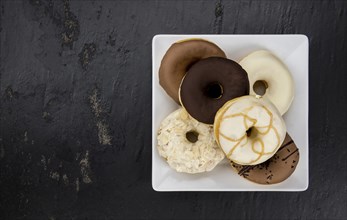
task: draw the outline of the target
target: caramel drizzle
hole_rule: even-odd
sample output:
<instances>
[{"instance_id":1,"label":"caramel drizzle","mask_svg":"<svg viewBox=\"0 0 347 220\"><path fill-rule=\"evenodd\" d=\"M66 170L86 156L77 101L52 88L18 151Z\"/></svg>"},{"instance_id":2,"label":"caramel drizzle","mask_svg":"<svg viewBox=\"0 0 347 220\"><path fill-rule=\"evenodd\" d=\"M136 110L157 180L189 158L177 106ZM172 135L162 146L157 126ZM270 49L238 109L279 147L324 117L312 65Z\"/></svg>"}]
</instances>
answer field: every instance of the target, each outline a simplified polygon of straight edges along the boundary
<instances>
[{"instance_id":1,"label":"caramel drizzle","mask_svg":"<svg viewBox=\"0 0 347 220\"><path fill-rule=\"evenodd\" d=\"M278 141L278 143L280 139L277 129L274 127L270 128L273 129L275 134ZM279 144L277 144L277 147L272 151L271 152L263 153L265 155L270 155L276 152ZM258 151L254 150L254 152L259 153Z\"/></svg>"},{"instance_id":2,"label":"caramel drizzle","mask_svg":"<svg viewBox=\"0 0 347 220\"><path fill-rule=\"evenodd\" d=\"M245 134L238 142L237 144L233 146L233 147L228 153L226 156L229 158L232 154L233 152L236 148L242 141L246 136Z\"/></svg>"},{"instance_id":3,"label":"caramel drizzle","mask_svg":"<svg viewBox=\"0 0 347 220\"><path fill-rule=\"evenodd\" d=\"M218 144L220 144L219 136L220 134L219 129L221 120L218 120L215 127L215 137ZM220 111L222 112L219 113L219 110L216 115L221 114L223 116L228 109L232 106L234 105L236 100L240 98L235 98L230 105L231 106L225 107L223 110L223 107Z\"/></svg>"},{"instance_id":4,"label":"caramel drizzle","mask_svg":"<svg viewBox=\"0 0 347 220\"><path fill-rule=\"evenodd\" d=\"M257 129L259 133L265 135L269 132L271 128L275 128L273 126L273 115L267 108L263 106L263 107L268 114L269 114L270 118L270 124L268 126L257 126L257 128L265 128L267 127L267 130L264 132L260 132L259 129Z\"/></svg>"},{"instance_id":5,"label":"caramel drizzle","mask_svg":"<svg viewBox=\"0 0 347 220\"><path fill-rule=\"evenodd\" d=\"M258 128L267 128L265 132L260 132L260 130L258 129L257 130L259 134L265 135L269 133L272 128L276 136L277 141L277 145L272 152L264 152L264 143L261 139L257 138L253 140L252 139L251 149L254 153L258 155L259 156L255 159L249 162L250 164L255 162L259 160L263 155L267 155L275 153L278 148L280 144L280 139L279 134L277 130L273 125L273 114L264 106L261 107L267 112L270 117L270 121L269 125L265 126L258 126L254 128ZM242 138L237 139L233 139L229 137L219 131L221 120L229 118L239 117L243 117L243 121L245 128L248 128L253 126L257 123L257 119L251 117L247 115L248 112L252 110L254 106L248 107L242 111L246 113L239 113L226 116L224 116L225 112L235 103L232 103L229 107L225 109L222 113L223 116L222 119L217 122L218 129L216 133L218 134L218 143L219 141L219 135L228 140L233 142L237 142L228 153L228 154L225 155L230 159L230 157L234 151L240 144L245 137L246 139L246 134L241 137ZM261 151L260 152L255 149L255 145L258 141L259 142L261 147ZM251 121L253 125L249 126L248 127L247 120ZM236 163L242 164L243 163L238 161L234 159L232 160ZM241 145L241 147L245 146L248 142L248 138L245 144Z\"/></svg>"},{"instance_id":6,"label":"caramel drizzle","mask_svg":"<svg viewBox=\"0 0 347 220\"><path fill-rule=\"evenodd\" d=\"M258 154L258 157L256 159L252 160L249 162L250 164L255 162L259 160L264 154L264 144L262 140L258 138L258 139L253 140L251 149L252 149L253 152L256 152L254 151L255 147L254 146L257 141L259 141L261 144L261 152L256 154ZM241 164L243 163L237 160L233 159L233 162L240 164Z\"/></svg>"},{"instance_id":7,"label":"caramel drizzle","mask_svg":"<svg viewBox=\"0 0 347 220\"><path fill-rule=\"evenodd\" d=\"M255 119L250 117L246 114L242 113L237 113L235 114L229 115L222 118L222 120L225 119L237 117L242 116L240 117L244 117L251 121L256 123L258 121Z\"/></svg>"},{"instance_id":8,"label":"caramel drizzle","mask_svg":"<svg viewBox=\"0 0 347 220\"><path fill-rule=\"evenodd\" d=\"M241 140L245 137L246 137L246 134L242 136L242 137L237 139L233 139L229 137L222 133L219 133L219 135L228 140L232 142L237 142Z\"/></svg>"}]
</instances>

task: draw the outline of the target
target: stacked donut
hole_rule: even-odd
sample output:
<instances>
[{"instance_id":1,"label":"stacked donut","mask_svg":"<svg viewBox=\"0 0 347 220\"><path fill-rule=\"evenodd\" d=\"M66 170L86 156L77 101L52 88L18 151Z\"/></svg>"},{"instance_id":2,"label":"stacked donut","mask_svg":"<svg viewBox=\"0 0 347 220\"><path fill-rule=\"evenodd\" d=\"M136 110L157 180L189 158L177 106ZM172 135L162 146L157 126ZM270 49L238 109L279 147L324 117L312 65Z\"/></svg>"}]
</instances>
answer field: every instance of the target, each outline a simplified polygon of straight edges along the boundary
<instances>
[{"instance_id":1,"label":"stacked donut","mask_svg":"<svg viewBox=\"0 0 347 220\"><path fill-rule=\"evenodd\" d=\"M203 39L187 39L173 44L163 57L159 71L160 84L169 96L181 107L166 117L161 124L157 135L159 154L166 159L169 165L178 172L195 173L210 171L221 161L226 157L239 175L251 181L262 184L272 184L281 182L288 178L294 171L299 159L299 151L291 138L286 132L286 127L282 116L289 108L294 98L294 87L292 77L286 66L271 52L263 50L254 52L245 57L238 63L227 58L224 52L215 44Z\"/></svg>"}]
</instances>

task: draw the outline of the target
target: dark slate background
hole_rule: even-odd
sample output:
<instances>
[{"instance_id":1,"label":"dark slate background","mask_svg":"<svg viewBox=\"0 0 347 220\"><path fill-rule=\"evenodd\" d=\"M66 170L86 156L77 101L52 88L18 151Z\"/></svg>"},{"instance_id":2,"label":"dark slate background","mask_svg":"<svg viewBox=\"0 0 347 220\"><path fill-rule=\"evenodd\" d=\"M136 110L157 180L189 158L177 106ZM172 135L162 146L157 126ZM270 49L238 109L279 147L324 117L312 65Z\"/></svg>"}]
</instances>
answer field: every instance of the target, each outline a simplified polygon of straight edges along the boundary
<instances>
[{"instance_id":1,"label":"dark slate background","mask_svg":"<svg viewBox=\"0 0 347 220\"><path fill-rule=\"evenodd\" d=\"M298 0L294 1L250 1L94 1L42 0L8 1L1 0L1 60L0 97L1 103L0 128L0 219L122 219L129 218L148 219L179 218L202 219L342 219L347 217L347 97L347 1ZM306 192L292 193L241 192L237 193L216 192L158 193L151 188L151 41L153 36L160 33L215 34L291 33L306 34L310 41L310 185Z\"/></svg>"}]
</instances>

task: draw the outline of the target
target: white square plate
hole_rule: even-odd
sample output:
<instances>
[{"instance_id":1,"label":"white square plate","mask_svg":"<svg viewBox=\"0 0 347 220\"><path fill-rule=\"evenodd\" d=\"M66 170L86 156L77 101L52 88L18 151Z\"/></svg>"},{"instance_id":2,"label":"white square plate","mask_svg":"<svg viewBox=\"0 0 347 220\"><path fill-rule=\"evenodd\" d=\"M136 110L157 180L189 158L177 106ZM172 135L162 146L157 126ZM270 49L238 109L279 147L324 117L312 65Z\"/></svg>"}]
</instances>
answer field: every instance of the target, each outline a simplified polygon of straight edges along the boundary
<instances>
[{"instance_id":1,"label":"white square plate","mask_svg":"<svg viewBox=\"0 0 347 220\"><path fill-rule=\"evenodd\" d=\"M152 48L153 71L152 90L152 180L152 185L154 190L159 191L303 191L307 189L309 184L308 145L308 53L308 38L304 35L157 35L153 37ZM289 110L284 116L288 132L295 142L300 152L300 159L294 173L286 180L279 184L267 185L261 185L248 181L234 172L225 158L212 172L190 175L192 174L179 173L172 169L158 153L156 135L161 122L167 115L179 107L166 93L159 84L158 72L162 58L169 47L175 42L187 38L203 38L215 43L225 52L228 58L237 61L253 51L261 49L265 49L270 51L280 58L287 66L292 73L295 84L295 98Z\"/></svg>"}]
</instances>

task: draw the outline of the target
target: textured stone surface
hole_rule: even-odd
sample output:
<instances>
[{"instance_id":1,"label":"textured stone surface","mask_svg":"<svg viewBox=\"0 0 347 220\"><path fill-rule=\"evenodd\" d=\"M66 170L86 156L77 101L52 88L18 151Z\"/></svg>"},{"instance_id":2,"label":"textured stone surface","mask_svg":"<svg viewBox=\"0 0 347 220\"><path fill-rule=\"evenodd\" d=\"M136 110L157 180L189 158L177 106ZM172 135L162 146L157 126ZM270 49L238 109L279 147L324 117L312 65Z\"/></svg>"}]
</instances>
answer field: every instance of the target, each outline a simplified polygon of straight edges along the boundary
<instances>
[{"instance_id":1,"label":"textured stone surface","mask_svg":"<svg viewBox=\"0 0 347 220\"><path fill-rule=\"evenodd\" d=\"M0 58L0 128L0 219L105 219L126 218L161 219L165 217L175 218L206 219L215 218L256 219L342 219L347 217L347 159L347 115L346 111L347 103L347 61L347 1L314 0L268 1L91 1L45 0L7 1L1 0L0 35L1 39ZM276 193L246 192L232 193L219 192L156 193L151 186L151 38L158 33L244 33L295 33L306 34L310 40L310 187L305 193Z\"/></svg>"}]
</instances>

